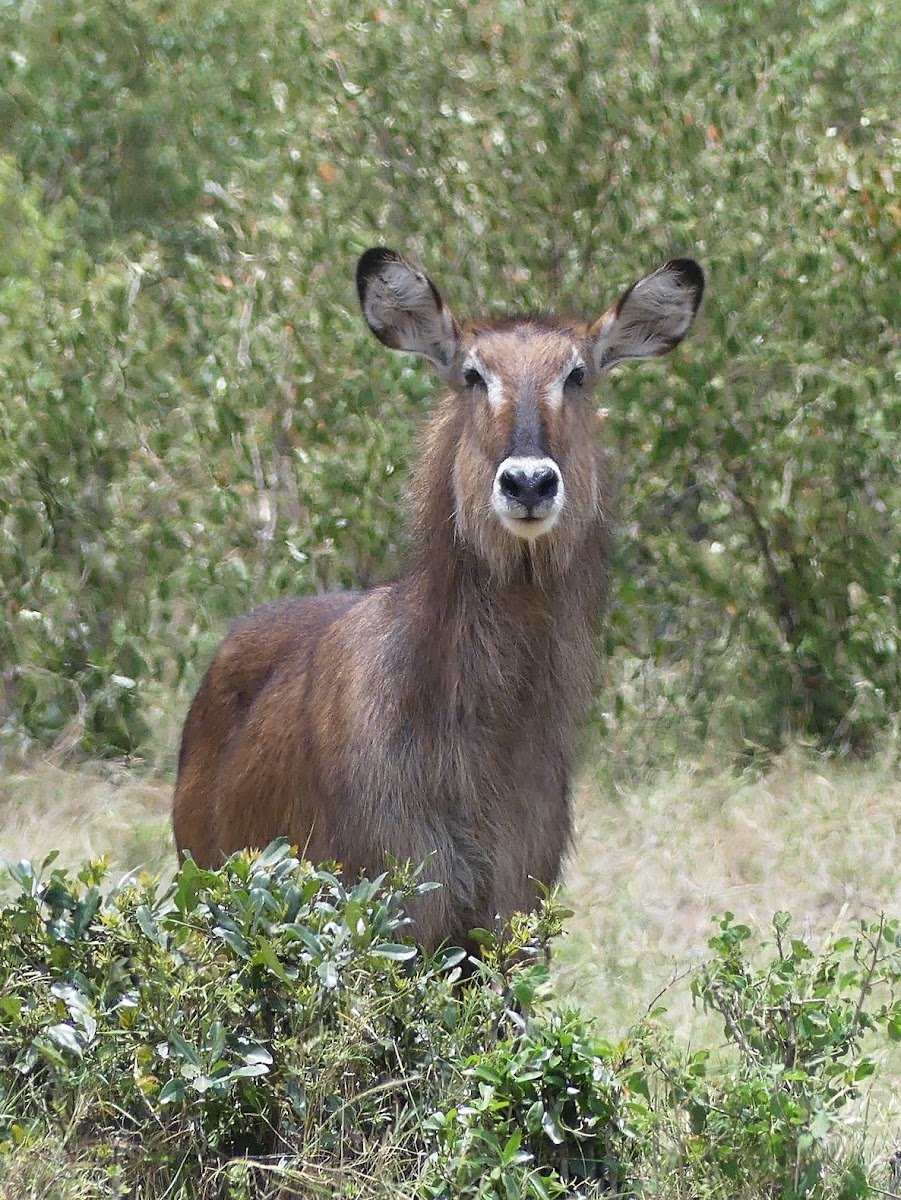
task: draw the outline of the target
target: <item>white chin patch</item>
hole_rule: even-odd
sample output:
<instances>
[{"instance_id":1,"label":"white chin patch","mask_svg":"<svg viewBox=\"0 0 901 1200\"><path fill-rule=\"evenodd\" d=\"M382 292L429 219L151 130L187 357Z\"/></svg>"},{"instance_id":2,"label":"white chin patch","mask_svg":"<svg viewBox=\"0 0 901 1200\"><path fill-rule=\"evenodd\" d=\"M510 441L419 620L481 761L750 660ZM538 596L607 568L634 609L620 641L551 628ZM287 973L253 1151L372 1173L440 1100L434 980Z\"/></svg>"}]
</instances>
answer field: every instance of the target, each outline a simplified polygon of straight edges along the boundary
<instances>
[{"instance_id":1,"label":"white chin patch","mask_svg":"<svg viewBox=\"0 0 901 1200\"><path fill-rule=\"evenodd\" d=\"M559 516L559 511L540 518L514 517L494 504L495 512L504 527L514 535L528 541L534 540L550 531L557 523Z\"/></svg>"}]
</instances>

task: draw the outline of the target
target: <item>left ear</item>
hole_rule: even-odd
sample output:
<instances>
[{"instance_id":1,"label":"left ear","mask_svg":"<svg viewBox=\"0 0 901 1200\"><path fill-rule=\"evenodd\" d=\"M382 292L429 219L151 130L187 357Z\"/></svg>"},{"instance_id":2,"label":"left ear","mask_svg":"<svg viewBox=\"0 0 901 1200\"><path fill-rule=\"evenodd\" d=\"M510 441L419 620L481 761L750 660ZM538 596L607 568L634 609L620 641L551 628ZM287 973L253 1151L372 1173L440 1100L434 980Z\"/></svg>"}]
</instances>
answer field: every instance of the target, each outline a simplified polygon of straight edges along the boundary
<instances>
[{"instance_id":1,"label":"left ear","mask_svg":"<svg viewBox=\"0 0 901 1200\"><path fill-rule=\"evenodd\" d=\"M684 337L692 323L701 301L704 287L704 274L698 263L691 259L675 259L638 281L590 327L589 334L595 369L601 371L623 359L659 356L673 349Z\"/></svg>"}]
</instances>

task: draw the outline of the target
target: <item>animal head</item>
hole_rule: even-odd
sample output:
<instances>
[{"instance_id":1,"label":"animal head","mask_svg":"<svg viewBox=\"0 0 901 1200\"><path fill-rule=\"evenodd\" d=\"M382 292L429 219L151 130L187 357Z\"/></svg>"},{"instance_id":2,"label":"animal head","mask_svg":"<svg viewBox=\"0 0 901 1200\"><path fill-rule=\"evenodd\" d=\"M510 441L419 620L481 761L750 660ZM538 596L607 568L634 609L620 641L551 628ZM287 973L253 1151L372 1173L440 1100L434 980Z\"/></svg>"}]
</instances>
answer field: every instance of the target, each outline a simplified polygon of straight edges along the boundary
<instances>
[{"instance_id":1,"label":"animal head","mask_svg":"<svg viewBox=\"0 0 901 1200\"><path fill-rule=\"evenodd\" d=\"M452 475L455 534L497 568L524 553L551 555L558 565L572 556L587 525L600 514L601 490L598 476L597 413L593 392L602 375L619 361L660 356L675 347L688 332L701 301L705 276L693 259L674 259L635 283L597 319L588 322L527 318L459 321L444 302L432 281L393 250L374 247L361 256L356 275L362 313L374 335L388 347L421 355L433 365L450 390L438 424L455 439Z\"/></svg>"}]
</instances>

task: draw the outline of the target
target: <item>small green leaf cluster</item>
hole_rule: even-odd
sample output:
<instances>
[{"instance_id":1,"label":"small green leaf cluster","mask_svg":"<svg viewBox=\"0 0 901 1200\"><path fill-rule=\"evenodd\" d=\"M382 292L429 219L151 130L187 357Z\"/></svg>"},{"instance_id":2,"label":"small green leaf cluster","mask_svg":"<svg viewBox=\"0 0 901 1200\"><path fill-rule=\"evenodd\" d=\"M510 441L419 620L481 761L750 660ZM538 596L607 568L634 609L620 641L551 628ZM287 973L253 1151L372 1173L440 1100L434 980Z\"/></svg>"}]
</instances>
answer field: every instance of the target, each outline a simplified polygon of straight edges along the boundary
<instances>
[{"instance_id":1,"label":"small green leaf cluster","mask_svg":"<svg viewBox=\"0 0 901 1200\"><path fill-rule=\"evenodd\" d=\"M710 944L714 957L692 980L692 992L700 1004L723 1019L726 1042L721 1051L677 1052L652 1019L636 1032L636 1044L643 1048L642 1068L631 1081L640 1092L653 1079L671 1106L667 1136L672 1165L691 1193L693 1181L716 1194L779 1195L791 1200L809 1197L864 1197L872 1194L860 1140L849 1150L842 1126L843 1111L859 1097L861 1085L875 1074L879 1036L895 1042L901 1037L901 924L884 918L857 923L852 934L832 937L818 952L805 939L792 932L790 915L781 911L773 917L774 943L762 948L748 927L726 912Z\"/></svg>"},{"instance_id":2,"label":"small green leaf cluster","mask_svg":"<svg viewBox=\"0 0 901 1200\"><path fill-rule=\"evenodd\" d=\"M468 1102L431 1114L426 1125L437 1134L436 1158L443 1159L442 1177L426 1189L426 1195L450 1198L467 1194L482 1178L480 1195L504 1197L526 1196L541 1200L550 1196L571 1194L561 1181L601 1181L609 1188L624 1181L629 1158L620 1108L621 1086L614 1070L614 1049L587 1035L583 1015L564 1009L551 1012L544 1024L525 1022L517 1042L481 1051L464 1063L464 1074L472 1081ZM531 1167L519 1181L508 1168L519 1163ZM535 1162L553 1166L558 1179L534 1168Z\"/></svg>"},{"instance_id":3,"label":"small green leaf cluster","mask_svg":"<svg viewBox=\"0 0 901 1200\"><path fill-rule=\"evenodd\" d=\"M330 869L301 864L280 841L258 855L235 854L219 872L202 871L189 859L167 888L141 877L108 887L103 863L92 863L73 876L47 862L40 870L24 862L10 867L12 892L0 912L0 1166L32 1153L39 1161L48 1139L59 1139L95 1182L109 1176L109 1147L119 1183L147 1196L239 1196L251 1183L261 1197L304 1178L313 1191L346 1172L349 1196L362 1178L375 1178L370 1195L485 1197L572 1195L572 1178L599 1189L626 1160L627 1135L610 1048L594 1038L578 1014L548 1004L548 965L532 961L525 941L495 946L466 987L459 983L463 951L445 951L427 960L405 941L406 905L431 886L409 871L347 887ZM553 904L542 918L557 928ZM534 940L535 924L521 924Z\"/></svg>"}]
</instances>

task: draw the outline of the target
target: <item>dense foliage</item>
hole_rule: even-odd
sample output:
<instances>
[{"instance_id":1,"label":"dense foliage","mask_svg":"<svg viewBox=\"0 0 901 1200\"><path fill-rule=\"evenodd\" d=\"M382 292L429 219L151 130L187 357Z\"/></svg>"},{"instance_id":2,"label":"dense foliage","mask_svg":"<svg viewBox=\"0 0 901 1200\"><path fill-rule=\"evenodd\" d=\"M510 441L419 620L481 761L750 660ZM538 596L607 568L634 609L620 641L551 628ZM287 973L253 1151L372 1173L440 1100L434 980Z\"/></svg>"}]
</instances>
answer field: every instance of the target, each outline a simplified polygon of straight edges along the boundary
<instances>
[{"instance_id":1,"label":"dense foliage","mask_svg":"<svg viewBox=\"0 0 901 1200\"><path fill-rule=\"evenodd\" d=\"M280 842L257 856L235 855L219 873L199 870L190 860L167 887L143 876L111 887L99 862L76 873L22 862L12 868L0 914L0 1190L4 1195L78 1197L396 1196L496 1200L594 1195L852 1197L868 1195L871 1175L863 1145L842 1142L842 1112L876 1068L860 1044L865 1035L901 1039L899 923L864 923L816 953L778 913L768 953L727 914L711 942L714 958L692 983L698 998L725 1018L726 1054L678 1051L658 1009L615 1046L549 995L547 965L535 958L564 915L552 905L516 926L506 946L485 939L484 959L466 985L459 982L462 951L447 950L425 961L404 941L404 902L426 886L411 874L344 887L329 870L299 863Z\"/></svg>"},{"instance_id":2,"label":"dense foliage","mask_svg":"<svg viewBox=\"0 0 901 1200\"><path fill-rule=\"evenodd\" d=\"M0 585L0 719L12 740L59 739L97 754L144 747L151 681L192 683L227 618L275 595L370 582L400 562L399 497L419 405L435 386L418 363L386 354L361 328L351 281L355 255L374 241L398 246L428 266L458 310L565 305L594 315L632 279L672 254L694 253L710 274L701 330L665 364L621 369L602 399L622 498L618 598L609 640L614 688L608 722L637 709L644 727L736 734L748 744L776 747L790 728L863 748L899 710L899 544L898 141L894 124L901 50L896 6L873 0L532 4L285 4L278 0L49 1L0 5Z\"/></svg>"}]
</instances>

